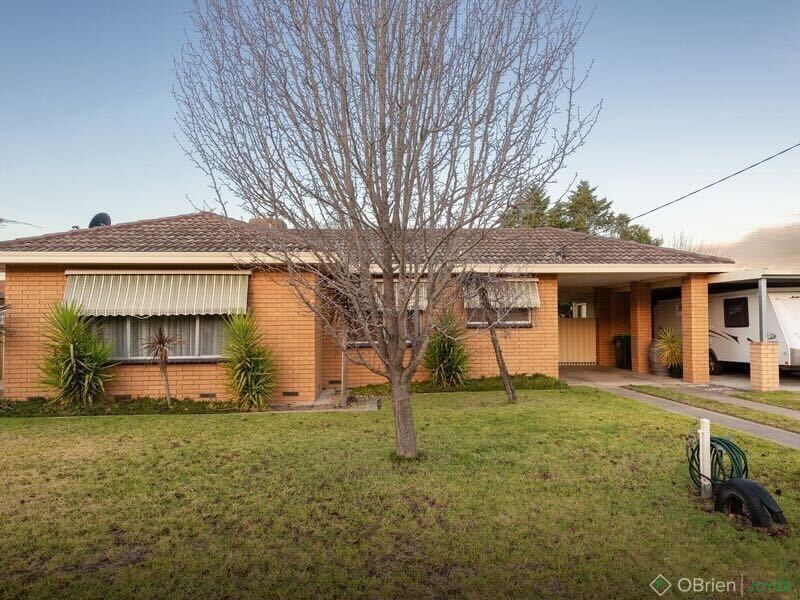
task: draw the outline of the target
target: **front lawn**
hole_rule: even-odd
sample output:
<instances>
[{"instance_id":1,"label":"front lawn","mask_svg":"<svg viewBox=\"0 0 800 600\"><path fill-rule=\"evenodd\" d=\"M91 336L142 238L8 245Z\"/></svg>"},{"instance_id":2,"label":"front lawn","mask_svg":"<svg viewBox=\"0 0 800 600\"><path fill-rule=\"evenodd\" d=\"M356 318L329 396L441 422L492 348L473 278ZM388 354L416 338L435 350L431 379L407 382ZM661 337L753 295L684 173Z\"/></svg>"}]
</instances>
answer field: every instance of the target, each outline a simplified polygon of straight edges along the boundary
<instances>
[{"instance_id":1,"label":"front lawn","mask_svg":"<svg viewBox=\"0 0 800 600\"><path fill-rule=\"evenodd\" d=\"M321 596L426 597L456 594L474 597L652 597L647 584L661 572L675 584L678 577L790 581L795 591L800 584L800 545L793 530L777 535L733 527L723 515L706 511L691 492L684 456L684 435L693 425L691 420L595 390L521 391L518 405L506 405L502 392L435 394L416 397L414 405L423 459L409 462L392 459L392 412L335 413L178 415L13 419L0 418L0 555L3 559L0 596L161 597ZM736 433L750 460L752 475L776 495L791 523L800 520L800 453Z\"/></svg>"},{"instance_id":2,"label":"front lawn","mask_svg":"<svg viewBox=\"0 0 800 600\"><path fill-rule=\"evenodd\" d=\"M738 398L787 408L796 410L800 410L800 393L791 391L783 391L766 392L744 391L733 392L731 395Z\"/></svg>"}]
</instances>

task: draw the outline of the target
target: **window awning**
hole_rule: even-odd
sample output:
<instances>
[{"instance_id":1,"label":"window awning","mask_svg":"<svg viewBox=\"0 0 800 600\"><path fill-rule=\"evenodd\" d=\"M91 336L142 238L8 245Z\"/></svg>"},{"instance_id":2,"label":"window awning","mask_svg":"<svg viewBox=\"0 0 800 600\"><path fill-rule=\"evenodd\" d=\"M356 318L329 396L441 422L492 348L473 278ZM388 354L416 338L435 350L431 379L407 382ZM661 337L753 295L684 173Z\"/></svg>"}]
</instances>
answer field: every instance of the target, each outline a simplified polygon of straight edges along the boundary
<instances>
[{"instance_id":1,"label":"window awning","mask_svg":"<svg viewBox=\"0 0 800 600\"><path fill-rule=\"evenodd\" d=\"M492 308L499 309L522 308L540 308L540 301L538 290L538 283L534 280L526 280L504 281L498 280L487 284L485 288ZM481 308L480 298L477 290L471 290L465 301L465 307L470 309Z\"/></svg>"},{"instance_id":2,"label":"window awning","mask_svg":"<svg viewBox=\"0 0 800 600\"><path fill-rule=\"evenodd\" d=\"M67 275L67 283L64 298L65 302L77 304L85 314L93 316L211 315L245 312L247 308L248 275L238 273L224 274L77 274Z\"/></svg>"}]
</instances>

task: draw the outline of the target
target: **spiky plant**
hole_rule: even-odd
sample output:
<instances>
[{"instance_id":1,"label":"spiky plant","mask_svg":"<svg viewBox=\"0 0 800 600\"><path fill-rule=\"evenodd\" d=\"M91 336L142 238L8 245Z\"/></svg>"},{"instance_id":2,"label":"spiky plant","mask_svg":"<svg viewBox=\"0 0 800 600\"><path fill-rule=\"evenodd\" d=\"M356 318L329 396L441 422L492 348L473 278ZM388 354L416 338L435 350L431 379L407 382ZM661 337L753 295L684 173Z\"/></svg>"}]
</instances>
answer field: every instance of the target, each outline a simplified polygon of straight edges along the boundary
<instances>
[{"instance_id":1,"label":"spiky plant","mask_svg":"<svg viewBox=\"0 0 800 600\"><path fill-rule=\"evenodd\" d=\"M432 381L436 384L448 387L455 387L465 384L469 367L469 356L462 340L463 330L459 321L452 311L446 311L439 316L434 325L434 330L424 356L424 365L430 372Z\"/></svg>"},{"instance_id":2,"label":"spiky plant","mask_svg":"<svg viewBox=\"0 0 800 600\"><path fill-rule=\"evenodd\" d=\"M87 406L105 397L105 383L112 377L109 370L113 365L111 361L112 349L111 344L102 339L97 335L91 318L82 315L80 310L75 304L57 304L50 312L45 329L47 356L40 368L42 373L41 383L53 390L52 401L67 406Z\"/></svg>"},{"instance_id":3,"label":"spiky plant","mask_svg":"<svg viewBox=\"0 0 800 600\"><path fill-rule=\"evenodd\" d=\"M159 326L154 333L143 341L142 347L150 360L158 364L165 388L165 395L167 406L171 406L171 394L168 373L168 365L169 357L182 342L179 335L170 335L164 330L162 326Z\"/></svg>"},{"instance_id":4,"label":"spiky plant","mask_svg":"<svg viewBox=\"0 0 800 600\"><path fill-rule=\"evenodd\" d=\"M675 369L681 367L683 362L682 351L682 341L680 336L671 328L664 328L656 335L656 346L658 350L661 361L668 369Z\"/></svg>"},{"instance_id":5,"label":"spiky plant","mask_svg":"<svg viewBox=\"0 0 800 600\"><path fill-rule=\"evenodd\" d=\"M229 390L241 408L248 410L266 408L276 384L276 371L272 353L263 345L263 338L255 321L249 313L233 315L226 319L224 325L225 341L223 355Z\"/></svg>"}]
</instances>

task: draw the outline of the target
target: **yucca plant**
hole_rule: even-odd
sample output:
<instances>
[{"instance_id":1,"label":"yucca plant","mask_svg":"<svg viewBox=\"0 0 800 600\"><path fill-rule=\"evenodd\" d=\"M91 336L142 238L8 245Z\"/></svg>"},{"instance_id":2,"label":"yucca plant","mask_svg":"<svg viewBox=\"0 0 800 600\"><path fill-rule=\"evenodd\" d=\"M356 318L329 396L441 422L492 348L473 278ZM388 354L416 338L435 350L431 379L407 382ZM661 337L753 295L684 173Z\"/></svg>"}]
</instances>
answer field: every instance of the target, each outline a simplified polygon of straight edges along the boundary
<instances>
[{"instance_id":1,"label":"yucca plant","mask_svg":"<svg viewBox=\"0 0 800 600\"><path fill-rule=\"evenodd\" d=\"M150 360L158 364L165 388L165 395L167 406L171 408L171 394L168 373L168 367L169 357L177 348L182 342L180 335L170 335L160 325L154 333L143 341L142 347Z\"/></svg>"},{"instance_id":2,"label":"yucca plant","mask_svg":"<svg viewBox=\"0 0 800 600\"><path fill-rule=\"evenodd\" d=\"M229 390L242 409L250 410L266 408L276 384L276 371L272 353L263 345L263 338L251 313L232 315L224 321L225 341L223 355Z\"/></svg>"},{"instance_id":3,"label":"yucca plant","mask_svg":"<svg viewBox=\"0 0 800 600\"><path fill-rule=\"evenodd\" d=\"M462 340L463 330L459 321L452 311L446 311L439 316L434 325L432 334L424 358L424 365L430 372L432 381L436 384L448 387L456 387L464 384L467 377L469 365L469 356Z\"/></svg>"},{"instance_id":4,"label":"yucca plant","mask_svg":"<svg viewBox=\"0 0 800 600\"><path fill-rule=\"evenodd\" d=\"M41 367L42 377L42 384L53 390L52 401L67 406L88 406L105 397L105 383L112 377L109 371L113 365L111 361L112 349L111 344L100 338L93 327L93 320L83 315L75 304L58 304L50 311L45 330L45 335L47 342L47 355Z\"/></svg>"},{"instance_id":5,"label":"yucca plant","mask_svg":"<svg viewBox=\"0 0 800 600\"><path fill-rule=\"evenodd\" d=\"M656 346L658 350L661 361L673 374L682 368L683 359L682 354L682 341L680 336L671 328L665 328L660 330L656 337Z\"/></svg>"}]
</instances>

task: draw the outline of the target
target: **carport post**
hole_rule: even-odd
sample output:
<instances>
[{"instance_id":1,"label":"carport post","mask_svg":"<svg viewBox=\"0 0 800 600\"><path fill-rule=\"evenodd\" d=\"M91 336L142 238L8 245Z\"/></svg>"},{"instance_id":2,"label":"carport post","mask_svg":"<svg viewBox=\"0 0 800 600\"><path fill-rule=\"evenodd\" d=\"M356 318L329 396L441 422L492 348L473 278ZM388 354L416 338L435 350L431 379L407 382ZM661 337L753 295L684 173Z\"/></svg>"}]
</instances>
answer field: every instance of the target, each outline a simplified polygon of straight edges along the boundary
<instances>
[{"instance_id":1,"label":"carport post","mask_svg":"<svg viewBox=\"0 0 800 600\"><path fill-rule=\"evenodd\" d=\"M762 276L758 281L759 309L759 341L750 341L750 372L751 388L755 391L766 392L780 390L780 379L778 350L778 345L776 341L768 339L769 335L766 322L767 314L767 279Z\"/></svg>"},{"instance_id":2,"label":"carport post","mask_svg":"<svg viewBox=\"0 0 800 600\"><path fill-rule=\"evenodd\" d=\"M759 341L763 342L767 341L766 326L767 300L767 280L765 277L761 277L758 281L759 314Z\"/></svg>"}]
</instances>

